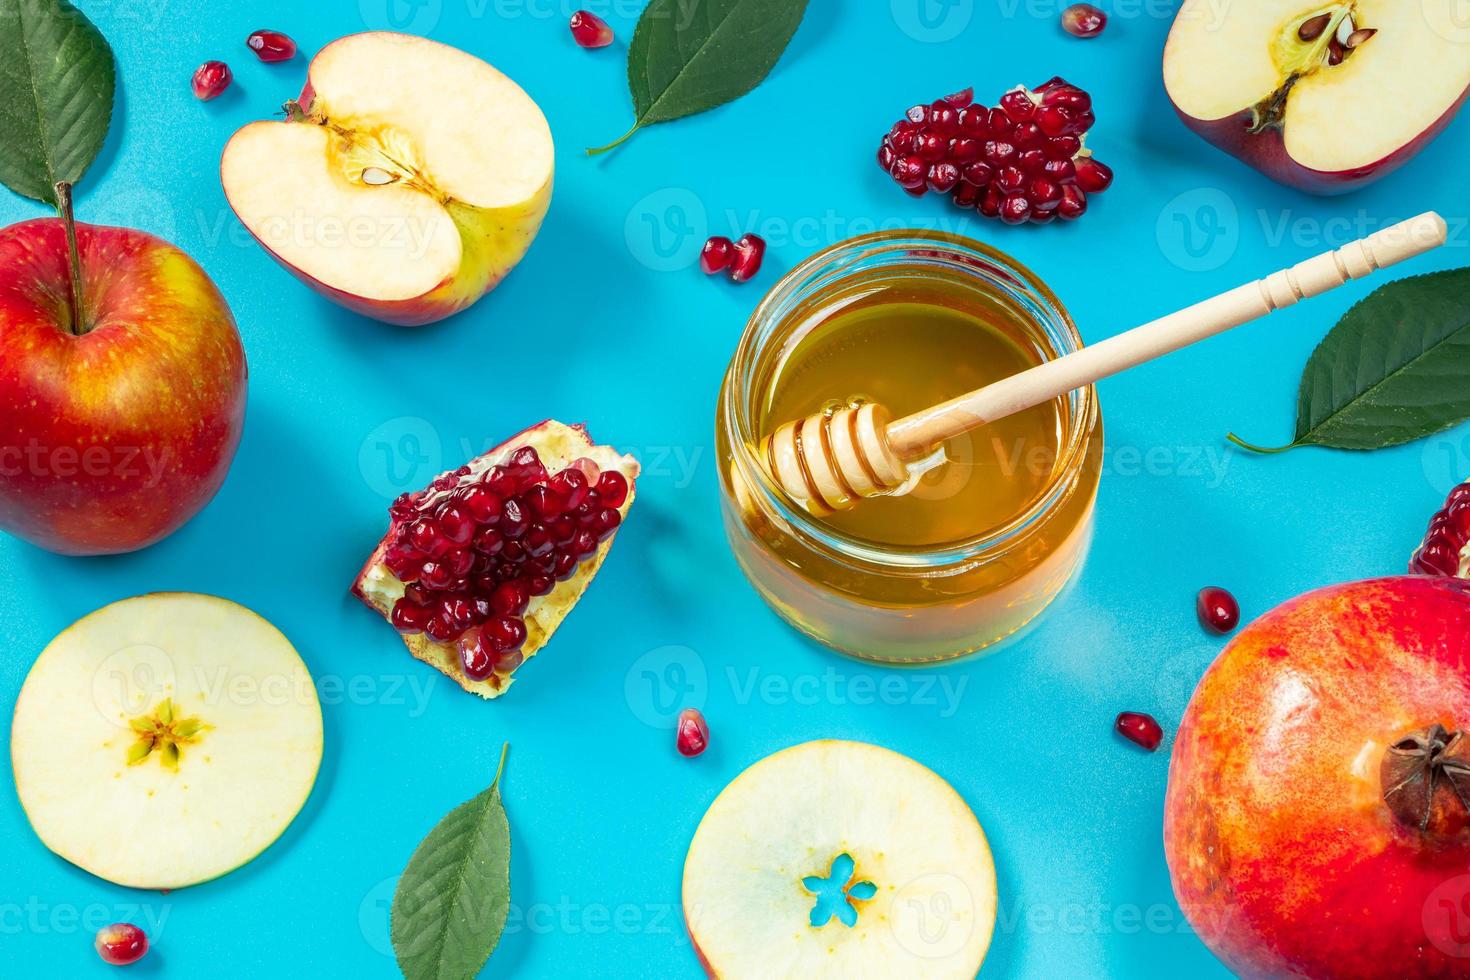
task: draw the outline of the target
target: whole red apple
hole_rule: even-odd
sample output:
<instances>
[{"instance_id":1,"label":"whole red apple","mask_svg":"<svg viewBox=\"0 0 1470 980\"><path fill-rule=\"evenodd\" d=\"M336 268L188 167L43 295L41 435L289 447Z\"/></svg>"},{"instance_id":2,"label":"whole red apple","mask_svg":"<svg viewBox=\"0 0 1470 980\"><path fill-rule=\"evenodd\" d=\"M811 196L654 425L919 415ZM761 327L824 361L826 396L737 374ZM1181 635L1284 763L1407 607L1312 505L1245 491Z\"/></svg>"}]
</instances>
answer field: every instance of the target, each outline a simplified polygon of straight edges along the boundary
<instances>
[{"instance_id":1,"label":"whole red apple","mask_svg":"<svg viewBox=\"0 0 1470 980\"><path fill-rule=\"evenodd\" d=\"M67 241L62 221L43 218L0 229L0 527L52 551L77 555L127 552L152 544L180 527L211 499L224 479L242 433L248 371L241 342L225 300L203 270L181 250L146 232L77 224L83 312L79 322L73 317Z\"/></svg>"},{"instance_id":2,"label":"whole red apple","mask_svg":"<svg viewBox=\"0 0 1470 980\"><path fill-rule=\"evenodd\" d=\"M1289 601L1241 632L1205 674L1177 733L1166 800L1165 843L1175 894L1198 935L1228 967L1243 977L1367 980L1470 977L1470 735L1460 734L1470 723L1470 583L1445 578L1403 577L1330 587Z\"/></svg>"}]
</instances>

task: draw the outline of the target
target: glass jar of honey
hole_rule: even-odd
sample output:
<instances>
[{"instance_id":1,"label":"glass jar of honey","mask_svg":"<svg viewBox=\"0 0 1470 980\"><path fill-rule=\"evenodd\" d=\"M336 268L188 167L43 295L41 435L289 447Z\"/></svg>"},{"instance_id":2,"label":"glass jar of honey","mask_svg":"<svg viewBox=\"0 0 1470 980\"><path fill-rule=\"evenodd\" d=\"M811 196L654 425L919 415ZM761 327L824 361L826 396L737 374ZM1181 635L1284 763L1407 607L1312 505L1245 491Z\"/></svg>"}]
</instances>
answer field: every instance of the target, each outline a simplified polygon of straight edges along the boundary
<instances>
[{"instance_id":1,"label":"glass jar of honey","mask_svg":"<svg viewBox=\"0 0 1470 980\"><path fill-rule=\"evenodd\" d=\"M961 237L926 231L898 231L858 237L820 252L784 277L754 311L723 383L716 422L724 524L738 562L765 601L800 631L846 654L890 664L931 664L980 650L1017 633L1047 607L1078 568L1088 548L1101 463L1101 426L1095 391L1089 387L949 441L906 493L860 501L853 510L818 517L808 512L776 486L763 464L760 441L782 423L858 401L877 401L898 418L1077 349L1082 344L1074 324L1055 296L1034 274L997 250Z\"/></svg>"}]
</instances>

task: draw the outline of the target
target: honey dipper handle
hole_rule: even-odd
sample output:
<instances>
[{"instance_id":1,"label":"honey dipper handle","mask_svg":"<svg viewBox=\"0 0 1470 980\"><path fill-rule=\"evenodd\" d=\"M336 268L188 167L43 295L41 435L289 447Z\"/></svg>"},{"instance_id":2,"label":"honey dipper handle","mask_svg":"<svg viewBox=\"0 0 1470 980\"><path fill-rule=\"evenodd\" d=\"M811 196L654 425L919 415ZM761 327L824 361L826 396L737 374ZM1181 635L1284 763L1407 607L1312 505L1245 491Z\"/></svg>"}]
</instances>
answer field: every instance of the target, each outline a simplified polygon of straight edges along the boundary
<instances>
[{"instance_id":1,"label":"honey dipper handle","mask_svg":"<svg viewBox=\"0 0 1470 980\"><path fill-rule=\"evenodd\" d=\"M887 429L891 448L903 459L925 455L945 440L1197 342L1428 251L1446 242L1447 226L1440 214L1428 212L1260 279L967 394L893 422Z\"/></svg>"}]
</instances>

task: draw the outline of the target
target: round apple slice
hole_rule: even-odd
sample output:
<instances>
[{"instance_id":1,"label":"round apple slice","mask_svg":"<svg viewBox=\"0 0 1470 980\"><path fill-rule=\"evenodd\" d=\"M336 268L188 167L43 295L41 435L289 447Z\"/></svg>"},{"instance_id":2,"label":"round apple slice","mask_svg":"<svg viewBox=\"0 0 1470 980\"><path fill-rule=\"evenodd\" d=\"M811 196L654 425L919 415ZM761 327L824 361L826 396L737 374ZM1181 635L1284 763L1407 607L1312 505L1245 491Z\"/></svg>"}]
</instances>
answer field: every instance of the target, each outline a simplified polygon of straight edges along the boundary
<instances>
[{"instance_id":1,"label":"round apple slice","mask_svg":"<svg viewBox=\"0 0 1470 980\"><path fill-rule=\"evenodd\" d=\"M880 747L848 741L814 741L783 750L749 767L718 796L696 830L684 868L683 908L692 941L709 975L735 980L787 976L972 978L982 965L993 933L997 902L995 869L986 837L969 807L943 779L912 759Z\"/></svg>"},{"instance_id":2,"label":"round apple slice","mask_svg":"<svg viewBox=\"0 0 1470 980\"><path fill-rule=\"evenodd\" d=\"M207 881L245 864L274 842L296 816L311 791L322 758L322 718L312 678L291 643L266 620L233 602L205 595L173 593L140 596L107 606L75 623L50 643L34 664L17 699L11 737L12 763L19 799L37 835L57 855L106 880L130 887L170 889Z\"/></svg>"}]
</instances>

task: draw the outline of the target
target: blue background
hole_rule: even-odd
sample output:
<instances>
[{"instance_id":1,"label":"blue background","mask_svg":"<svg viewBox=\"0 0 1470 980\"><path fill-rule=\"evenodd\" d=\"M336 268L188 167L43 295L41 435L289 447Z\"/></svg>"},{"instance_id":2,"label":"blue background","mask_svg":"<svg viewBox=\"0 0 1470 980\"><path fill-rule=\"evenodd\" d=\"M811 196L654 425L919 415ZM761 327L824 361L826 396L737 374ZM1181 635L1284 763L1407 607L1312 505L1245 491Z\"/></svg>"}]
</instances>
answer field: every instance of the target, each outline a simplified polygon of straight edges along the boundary
<instances>
[{"instance_id":1,"label":"blue background","mask_svg":"<svg viewBox=\"0 0 1470 980\"><path fill-rule=\"evenodd\" d=\"M1199 676L1222 646L1194 621L1194 591L1213 582L1233 588L1250 617L1299 592L1331 582L1400 571L1444 491L1470 471L1468 430L1371 456L1308 450L1268 459L1230 453L1227 430L1264 443L1289 439L1298 374L1313 346L1368 285L1356 285L1102 385L1108 448L1094 550L1081 578L1032 635L998 654L941 671L901 674L885 699L870 684L896 675L845 661L800 639L769 613L738 572L719 529L711 418L720 379L749 311L784 270L830 242L878 227L917 225L965 232L1009 251L1051 283L1093 341L1432 206L1451 220L1452 245L1404 272L1467 264L1463 160L1470 132L1463 118L1405 170L1351 197L1318 200L1275 185L1187 133L1164 100L1158 64L1174 5L1120 0L1106 34L1086 43L1060 33L1057 4L1040 0L813 0L805 24L766 85L728 108L642 132L614 155L592 160L580 151L621 135L631 115L622 68L639 3L600 0L619 45L585 53L568 40L566 0L446 0L223 4L192 0L82 1L116 49L121 91L109 144L80 193L83 220L134 225L168 237L201 261L231 302L249 356L252 392L243 444L220 496L179 534L139 555L70 560L0 536L0 701L10 706L35 655L63 627L106 602L158 589L215 592L257 609L291 636L321 684L328 749L314 795L284 837L253 864L216 882L166 895L118 889L51 856L30 832L11 787L0 790L0 949L13 976L105 976L91 949L92 928L120 917L149 927L156 947L134 976L394 975L385 918L394 878L436 820L489 783L502 741L513 744L503 791L512 823L514 917L486 976L692 976L698 972L678 915L681 860L703 809L738 771L774 750L815 737L867 739L909 754L948 778L979 815L999 862L1002 913L984 977L1226 975L1185 925L1172 898L1160 838L1169 745L1151 757L1111 733L1118 710L1150 710L1172 731ZM263 25L289 32L307 56L341 34L389 26L423 33L486 58L523 84L548 114L561 156L552 211L530 256L496 292L458 319L412 331L357 318L307 291L244 237L218 185L217 156L231 132L297 94L307 59L262 66L242 45L247 32ZM589 596L507 698L486 705L407 656L390 629L347 595L347 586L385 525L389 498L544 416L588 421L595 436L640 455L647 471L633 517ZM1090 144L1119 173L1116 184L1077 225L1012 229L902 194L871 162L879 135L908 107L973 83L982 99L1059 74L1093 91L1100 116ZM771 252L758 281L741 287L703 277L691 264L706 234L764 234ZM682 704L702 704L714 733L711 751L692 763L675 755L669 725ZM211 57L230 61L237 83L218 102L197 104L188 88L194 66ZM0 192L0 222L39 215L36 204Z\"/></svg>"}]
</instances>

